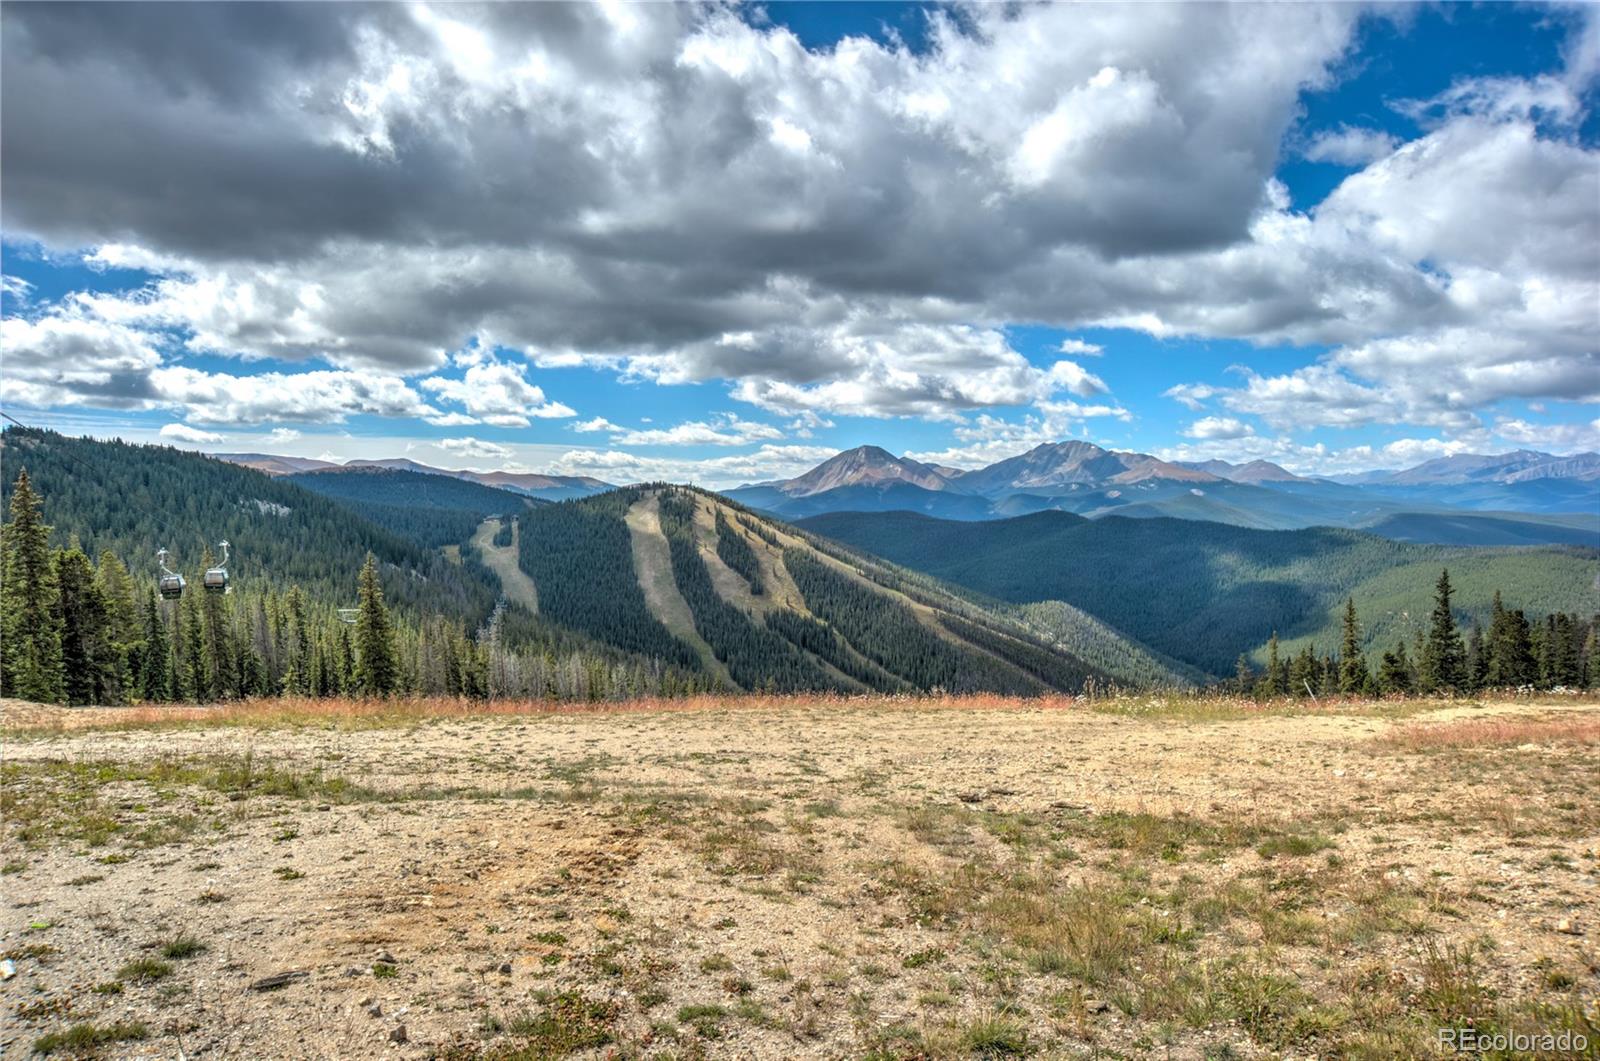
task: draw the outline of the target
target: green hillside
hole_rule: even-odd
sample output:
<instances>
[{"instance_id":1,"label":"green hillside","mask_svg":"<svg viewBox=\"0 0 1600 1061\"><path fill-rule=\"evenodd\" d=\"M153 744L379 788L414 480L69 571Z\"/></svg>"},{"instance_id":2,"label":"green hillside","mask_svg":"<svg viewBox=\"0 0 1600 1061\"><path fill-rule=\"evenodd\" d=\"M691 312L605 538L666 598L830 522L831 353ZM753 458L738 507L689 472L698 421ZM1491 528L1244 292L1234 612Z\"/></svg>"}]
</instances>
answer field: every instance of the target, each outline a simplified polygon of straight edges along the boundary
<instances>
[{"instance_id":1,"label":"green hillside","mask_svg":"<svg viewBox=\"0 0 1600 1061\"><path fill-rule=\"evenodd\" d=\"M294 474L285 479L335 501L362 518L427 548L464 542L485 517L520 513L537 502L521 494L453 477L386 468L343 468Z\"/></svg>"},{"instance_id":2,"label":"green hillside","mask_svg":"<svg viewBox=\"0 0 1600 1061\"><path fill-rule=\"evenodd\" d=\"M54 541L60 545L75 537L91 557L108 548L124 559L137 579L155 581L157 549L169 548L173 566L195 578L207 547L225 538L233 545L229 568L237 586L295 584L316 599L348 605L354 596L356 574L369 550L380 559L384 592L405 611L443 615L475 626L489 616L499 592L492 579L479 568L449 564L441 555L374 524L333 499L310 492L294 482L178 449L71 438L54 432L13 428L4 431L3 497L8 500L16 474L25 467L44 502L44 519L55 527Z\"/></svg>"},{"instance_id":3,"label":"green hillside","mask_svg":"<svg viewBox=\"0 0 1600 1061\"><path fill-rule=\"evenodd\" d=\"M39 521L50 529L37 543L44 562L22 580L7 578L0 629L11 641L54 645L56 681L22 684L19 695L79 703L182 699L206 701L279 693L325 697L361 692L606 699L648 694L675 695L711 689L716 683L653 653L628 650L503 601L498 581L470 544L448 556L380 528L340 502L257 471L171 448L73 439L48 431L13 429L3 433L4 502L9 520L18 475L27 471ZM393 666L382 687L364 685L362 627L341 621L337 610L358 604L358 576L371 554L370 584L385 601ZM232 543L230 592L214 596L199 589L208 544L225 538ZM164 545L190 584L180 600L157 601L155 552ZM1 539L8 572L18 569L16 551L29 536L14 537L9 526ZM0 686L18 679L14 669L0 664ZM45 610L22 622L30 598ZM417 508L424 515L450 509Z\"/></svg>"},{"instance_id":4,"label":"green hillside","mask_svg":"<svg viewBox=\"0 0 1600 1061\"><path fill-rule=\"evenodd\" d=\"M1315 639L1324 649L1334 647L1336 606L1352 594L1366 623L1367 643L1387 646L1427 615L1433 583L1440 569L1448 567L1458 588L1457 611L1463 621L1486 620L1495 588L1503 591L1508 604L1535 614L1560 611L1588 614L1600 610L1600 552L1582 548L1490 549L1401 543L1358 532L1328 528L1270 531L1164 518L1088 520L1062 513L1048 512L988 523L941 521L910 513L834 513L802 521L803 528L1004 600L1020 603L1063 600L1160 652L1215 674L1228 674L1240 652L1257 652L1274 628L1289 640Z\"/></svg>"},{"instance_id":5,"label":"green hillside","mask_svg":"<svg viewBox=\"0 0 1600 1061\"><path fill-rule=\"evenodd\" d=\"M1086 683L1179 684L1189 676L1085 616L1061 614L1026 615L1023 610L945 586L928 577L848 550L692 488L652 485L542 507L521 517L521 564L537 587L543 616L613 644L704 669L739 688L783 691L808 689L989 691L1021 694L1080 690Z\"/></svg>"}]
</instances>

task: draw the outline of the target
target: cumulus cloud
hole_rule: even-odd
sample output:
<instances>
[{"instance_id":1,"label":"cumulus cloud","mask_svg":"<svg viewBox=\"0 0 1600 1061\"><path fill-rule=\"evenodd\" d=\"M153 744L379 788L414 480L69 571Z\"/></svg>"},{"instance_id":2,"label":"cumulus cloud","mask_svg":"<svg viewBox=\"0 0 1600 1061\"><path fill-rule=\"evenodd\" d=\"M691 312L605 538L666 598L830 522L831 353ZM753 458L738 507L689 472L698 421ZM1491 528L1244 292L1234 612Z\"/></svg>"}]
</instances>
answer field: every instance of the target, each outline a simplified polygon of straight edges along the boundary
<instances>
[{"instance_id":1,"label":"cumulus cloud","mask_svg":"<svg viewBox=\"0 0 1600 1061\"><path fill-rule=\"evenodd\" d=\"M621 430L618 426L603 417L595 417L588 420L581 421L571 425L573 430L580 433L590 433Z\"/></svg>"},{"instance_id":2,"label":"cumulus cloud","mask_svg":"<svg viewBox=\"0 0 1600 1061\"><path fill-rule=\"evenodd\" d=\"M983 410L1104 395L1105 383L1071 359L1099 352L1073 339L1042 369L1011 348L1004 327L1015 322L1329 347L1315 368L1170 396L1297 428L1392 419L1462 433L1504 398L1582 400L1596 395L1600 152L1577 135L1596 53L1593 15L1574 20L1563 72L1535 78L1466 79L1411 108L1425 132L1407 144L1348 127L1308 138L1307 155L1360 167L1310 213L1295 210L1273 176L1282 143L1296 142L1302 92L1327 85L1364 14L1353 5L979 5L931 18L926 52L855 37L812 51L782 26L754 25L723 5L588 5L420 5L6 6L0 44L0 151L6 159L5 233L159 274L144 292L76 297L69 310L5 325L26 340L3 395L16 402L180 409L272 421L303 407L325 423L359 411L501 427L575 414L509 361L450 362L466 336L487 336L539 367L583 365L665 385L727 379L732 398L781 416L916 416L958 423ZM262 384L291 392L286 400L181 362L194 353L315 365Z\"/></svg>"},{"instance_id":3,"label":"cumulus cloud","mask_svg":"<svg viewBox=\"0 0 1600 1061\"><path fill-rule=\"evenodd\" d=\"M1380 159L1391 153L1399 144L1398 138L1379 130L1344 126L1333 130L1325 130L1315 136L1305 150L1304 155L1308 160L1334 163L1347 166L1362 166Z\"/></svg>"},{"instance_id":4,"label":"cumulus cloud","mask_svg":"<svg viewBox=\"0 0 1600 1061\"><path fill-rule=\"evenodd\" d=\"M590 475L613 482L633 482L663 480L692 483L717 488L748 482L796 476L835 454L835 450L825 447L767 444L747 453L707 459L691 459L645 456L621 450L572 450L556 458L548 467L553 474Z\"/></svg>"},{"instance_id":5,"label":"cumulus cloud","mask_svg":"<svg viewBox=\"0 0 1600 1061\"><path fill-rule=\"evenodd\" d=\"M726 414L707 421L690 421L665 429L613 429L612 443L631 446L674 446L697 445L736 446L757 442L782 439L785 433L773 425L743 420L733 414Z\"/></svg>"},{"instance_id":6,"label":"cumulus cloud","mask_svg":"<svg viewBox=\"0 0 1600 1061\"><path fill-rule=\"evenodd\" d=\"M1208 416L1197 420L1184 430L1184 435L1191 438L1206 440L1232 440L1248 437L1254 433L1253 428L1245 422L1229 417Z\"/></svg>"},{"instance_id":7,"label":"cumulus cloud","mask_svg":"<svg viewBox=\"0 0 1600 1061\"><path fill-rule=\"evenodd\" d=\"M1077 356L1101 356L1104 352L1102 346L1074 338L1067 338L1060 343L1057 349L1060 353Z\"/></svg>"},{"instance_id":8,"label":"cumulus cloud","mask_svg":"<svg viewBox=\"0 0 1600 1061\"><path fill-rule=\"evenodd\" d=\"M1522 418L1500 418L1492 429L1496 437L1512 444L1562 454L1568 454L1583 451L1600 451L1600 417L1585 423L1532 423Z\"/></svg>"},{"instance_id":9,"label":"cumulus cloud","mask_svg":"<svg viewBox=\"0 0 1600 1061\"><path fill-rule=\"evenodd\" d=\"M205 431L180 423L169 423L160 429L159 436L165 439L194 444L214 444L224 441L224 436L217 433Z\"/></svg>"},{"instance_id":10,"label":"cumulus cloud","mask_svg":"<svg viewBox=\"0 0 1600 1061\"><path fill-rule=\"evenodd\" d=\"M513 450L500 444L471 437L440 439L436 445L448 452L459 456L495 459L510 459L513 455Z\"/></svg>"},{"instance_id":11,"label":"cumulus cloud","mask_svg":"<svg viewBox=\"0 0 1600 1061\"><path fill-rule=\"evenodd\" d=\"M437 376L422 380L420 387L443 400L464 405L466 413L433 418L435 424L464 424L478 422L501 427L527 427L531 418L565 418L577 415L571 408L561 403L547 400L542 389L526 380L526 366L503 363L491 357L474 358L460 380Z\"/></svg>"}]
</instances>

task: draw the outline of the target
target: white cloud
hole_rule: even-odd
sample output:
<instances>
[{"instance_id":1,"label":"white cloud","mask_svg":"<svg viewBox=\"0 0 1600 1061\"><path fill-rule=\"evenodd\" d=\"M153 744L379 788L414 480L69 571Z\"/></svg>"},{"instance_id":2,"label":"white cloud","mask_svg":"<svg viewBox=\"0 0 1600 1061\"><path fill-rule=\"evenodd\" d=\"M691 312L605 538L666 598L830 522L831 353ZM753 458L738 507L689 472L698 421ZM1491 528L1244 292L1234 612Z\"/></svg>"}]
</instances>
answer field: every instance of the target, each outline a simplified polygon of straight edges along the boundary
<instances>
[{"instance_id":1,"label":"white cloud","mask_svg":"<svg viewBox=\"0 0 1600 1061\"><path fill-rule=\"evenodd\" d=\"M617 426L602 416L593 418L570 425L573 431L583 433L591 433L620 430Z\"/></svg>"},{"instance_id":2,"label":"white cloud","mask_svg":"<svg viewBox=\"0 0 1600 1061\"><path fill-rule=\"evenodd\" d=\"M190 421L213 424L249 424L278 421L310 423L338 423L355 413L391 417L427 417L436 414L403 379L371 373L325 370L290 373L266 373L248 376L201 372L184 366L158 368L149 373L150 396L144 407L183 409Z\"/></svg>"},{"instance_id":3,"label":"white cloud","mask_svg":"<svg viewBox=\"0 0 1600 1061\"><path fill-rule=\"evenodd\" d=\"M1309 160L1333 163L1348 166L1363 166L1387 156L1398 146L1399 140L1390 134L1373 129L1342 126L1335 130L1326 130L1318 134L1306 148L1303 155Z\"/></svg>"},{"instance_id":4,"label":"white cloud","mask_svg":"<svg viewBox=\"0 0 1600 1061\"><path fill-rule=\"evenodd\" d=\"M266 437L268 442L274 444L282 444L298 440L301 436L301 432L295 429L279 427L270 431Z\"/></svg>"},{"instance_id":5,"label":"white cloud","mask_svg":"<svg viewBox=\"0 0 1600 1061\"><path fill-rule=\"evenodd\" d=\"M1208 416L1194 422L1183 432L1187 437L1205 440L1230 440L1248 437L1254 433L1253 429L1247 424L1237 419L1228 417Z\"/></svg>"},{"instance_id":6,"label":"white cloud","mask_svg":"<svg viewBox=\"0 0 1600 1061\"><path fill-rule=\"evenodd\" d=\"M217 433L200 430L185 424L177 423L169 423L160 429L159 434L161 438L193 444L216 444L224 441L224 436Z\"/></svg>"},{"instance_id":7,"label":"white cloud","mask_svg":"<svg viewBox=\"0 0 1600 1061\"><path fill-rule=\"evenodd\" d=\"M445 451L459 456L498 459L510 459L513 455L513 450L500 444L471 437L438 440L437 445Z\"/></svg>"},{"instance_id":8,"label":"white cloud","mask_svg":"<svg viewBox=\"0 0 1600 1061\"><path fill-rule=\"evenodd\" d=\"M1100 378L1088 372L1075 362L1068 360L1061 360L1054 363L1048 372L1050 382L1061 388L1081 397L1088 397L1109 392L1108 388Z\"/></svg>"},{"instance_id":9,"label":"white cloud","mask_svg":"<svg viewBox=\"0 0 1600 1061\"><path fill-rule=\"evenodd\" d=\"M551 462L548 469L555 474L590 475L613 482L634 482L662 480L697 484L714 488L724 488L745 482L794 477L835 454L835 450L826 447L783 445L764 445L749 453L708 459L685 459L666 457L648 457L620 450L572 450Z\"/></svg>"},{"instance_id":10,"label":"white cloud","mask_svg":"<svg viewBox=\"0 0 1600 1061\"><path fill-rule=\"evenodd\" d=\"M1204 402L1219 393L1218 389L1205 384L1180 384L1169 388L1163 392L1163 396L1174 399L1192 410L1198 411L1204 408Z\"/></svg>"},{"instance_id":11,"label":"white cloud","mask_svg":"<svg viewBox=\"0 0 1600 1061\"><path fill-rule=\"evenodd\" d=\"M632 446L662 446L691 445L736 446L757 442L782 439L785 433L773 425L743 420L733 414L726 414L707 421L686 422L667 429L614 429L613 444Z\"/></svg>"},{"instance_id":12,"label":"white cloud","mask_svg":"<svg viewBox=\"0 0 1600 1061\"><path fill-rule=\"evenodd\" d=\"M813 51L782 26L752 26L724 5L604 7L445 6L225 8L201 24L178 12L103 6L9 5L1 44L7 97L31 101L6 120L7 234L161 274L143 293L80 296L52 317L7 324L7 401L187 410L188 401L241 421L275 419L303 406L324 423L358 411L511 427L575 413L479 345L460 380L441 374L466 336L490 336L542 367L583 365L665 384L726 380L733 398L781 415L955 418L1105 390L1073 360L1040 370L1010 346L1003 328L1018 322L1070 329L1127 325L1160 336L1225 337L1332 348L1314 371L1263 375L1238 388L1168 392L1197 411L1210 396L1276 426L1402 422L1457 432L1475 429L1504 398L1582 400L1597 395L1594 307L1600 299L1600 152L1579 136L1586 86L1599 66L1595 16L1564 14L1566 71L1528 78L1466 79L1412 108L1425 133L1402 145L1366 128L1314 137L1306 153L1362 166L1311 212L1296 211L1273 176L1309 89L1326 87L1367 14L1345 5L980 5L934 16L924 52L858 38ZM227 377L183 364L194 353L332 366L332 376ZM11 372L12 330L46 329L28 340ZM294 392L284 398L247 393L252 377ZM1087 357L1089 344L1067 339L1060 353Z\"/></svg>"},{"instance_id":13,"label":"white cloud","mask_svg":"<svg viewBox=\"0 0 1600 1061\"><path fill-rule=\"evenodd\" d=\"M463 378L430 377L421 381L420 387L444 400L464 405L466 413L437 418L432 422L455 424L479 422L501 427L527 427L531 418L565 418L577 415L571 408L561 403L547 400L541 388L526 380L526 366L503 363L489 356L479 355L470 358Z\"/></svg>"},{"instance_id":14,"label":"white cloud","mask_svg":"<svg viewBox=\"0 0 1600 1061\"><path fill-rule=\"evenodd\" d=\"M1585 423L1565 423L1537 424L1518 418L1499 418L1492 429L1496 437L1514 445L1562 454L1589 451L1600 451L1600 417Z\"/></svg>"},{"instance_id":15,"label":"white cloud","mask_svg":"<svg viewBox=\"0 0 1600 1061\"><path fill-rule=\"evenodd\" d=\"M1104 352L1102 346L1074 338L1067 338L1061 342L1057 348L1059 353L1080 356L1101 356Z\"/></svg>"}]
</instances>

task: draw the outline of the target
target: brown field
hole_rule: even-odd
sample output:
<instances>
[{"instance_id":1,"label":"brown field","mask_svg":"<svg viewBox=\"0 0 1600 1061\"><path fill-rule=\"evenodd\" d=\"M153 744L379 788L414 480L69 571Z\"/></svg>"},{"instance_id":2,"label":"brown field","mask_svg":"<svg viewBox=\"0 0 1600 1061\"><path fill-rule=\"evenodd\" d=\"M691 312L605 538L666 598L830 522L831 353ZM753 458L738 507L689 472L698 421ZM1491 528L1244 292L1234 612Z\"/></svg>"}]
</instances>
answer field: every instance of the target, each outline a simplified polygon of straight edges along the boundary
<instances>
[{"instance_id":1,"label":"brown field","mask_svg":"<svg viewBox=\"0 0 1600 1061\"><path fill-rule=\"evenodd\" d=\"M522 704L265 701L215 708L65 710L11 702L3 705L3 949L16 974L0 984L0 1046L7 1056L496 1058L1391 1057L1436 1056L1436 1028L1587 1034L1586 1056L1600 1057L1600 700L1555 697L1506 702L1278 704L1190 699L1047 700L707 699L569 710ZM303 974L272 990L259 981L284 972Z\"/></svg>"}]
</instances>

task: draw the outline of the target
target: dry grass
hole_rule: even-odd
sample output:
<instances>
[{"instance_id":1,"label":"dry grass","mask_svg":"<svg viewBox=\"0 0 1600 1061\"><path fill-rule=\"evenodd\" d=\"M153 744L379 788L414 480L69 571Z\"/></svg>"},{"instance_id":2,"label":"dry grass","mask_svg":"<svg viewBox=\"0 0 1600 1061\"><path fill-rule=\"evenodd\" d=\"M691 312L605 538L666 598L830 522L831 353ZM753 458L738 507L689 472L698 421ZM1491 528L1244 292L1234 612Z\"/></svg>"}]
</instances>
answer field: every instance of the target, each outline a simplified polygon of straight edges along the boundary
<instances>
[{"instance_id":1,"label":"dry grass","mask_svg":"<svg viewBox=\"0 0 1600 1061\"><path fill-rule=\"evenodd\" d=\"M455 697L356 698L267 697L213 704L146 704L124 707L67 708L0 699L0 731L14 737L45 736L81 731L203 726L239 726L265 730L304 727L359 729L403 726L431 720L558 715L848 708L865 707L914 711L1085 711L1136 718L1218 722L1289 716L1367 716L1399 719L1445 706L1474 703L1426 698L1267 700L1185 691L1133 694L1114 691L1110 694L1058 695L1018 697L989 694L960 695L712 694L678 698L644 697L626 700L572 701L540 700L477 700ZM1532 699L1526 702L1572 705L1600 703L1600 693Z\"/></svg>"},{"instance_id":2,"label":"dry grass","mask_svg":"<svg viewBox=\"0 0 1600 1061\"><path fill-rule=\"evenodd\" d=\"M1539 719L1470 719L1431 724L1411 725L1379 738L1380 743L1389 747L1418 752L1435 749L1556 744L1600 745L1600 720L1582 717L1577 718L1557 716Z\"/></svg>"},{"instance_id":3,"label":"dry grass","mask_svg":"<svg viewBox=\"0 0 1600 1061\"><path fill-rule=\"evenodd\" d=\"M18 967L0 1018L0 1048L159 1055L226 1040L240 1056L276 1056L289 1041L318 1056L481 1058L873 1057L879 1061L1012 1056L1428 1056L1437 1026L1468 1022L1482 1030L1582 1030L1600 1047L1600 963L1592 911L1600 908L1600 806L1593 798L1598 710L1577 702L1292 702L1131 695L1112 699L718 697L611 704L271 700L209 708L42 710L38 740L10 741L0 781L0 864L11 903L0 912L0 951ZM252 981L293 968L311 975L270 994L250 990ZM110 1037L144 1019L149 1040L136 1049Z\"/></svg>"}]
</instances>

